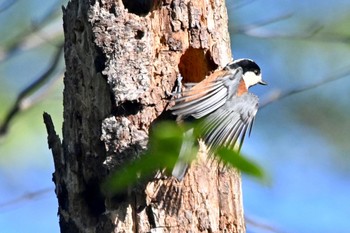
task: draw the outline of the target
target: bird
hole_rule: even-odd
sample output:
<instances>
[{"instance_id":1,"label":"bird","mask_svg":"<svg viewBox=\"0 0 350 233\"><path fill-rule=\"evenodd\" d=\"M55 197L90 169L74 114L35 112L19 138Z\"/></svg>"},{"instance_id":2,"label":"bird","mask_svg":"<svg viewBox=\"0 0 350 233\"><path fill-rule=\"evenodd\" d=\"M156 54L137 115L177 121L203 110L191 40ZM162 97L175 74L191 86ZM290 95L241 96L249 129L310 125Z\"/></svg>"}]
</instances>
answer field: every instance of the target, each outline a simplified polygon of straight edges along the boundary
<instances>
[{"instance_id":1,"label":"bird","mask_svg":"<svg viewBox=\"0 0 350 233\"><path fill-rule=\"evenodd\" d=\"M184 84L186 89L177 94L178 98L173 98L174 104L170 109L171 113L177 117L177 122L190 121L200 121L194 126L199 128L199 136L204 142L211 153L222 146L233 149L240 151L247 131L250 135L253 124L258 108L259 100L257 96L249 92L248 89L257 84L268 85L262 78L261 70L257 63L250 59L244 58L231 61L223 69L215 71L199 83L194 83ZM194 128L191 128L184 132L182 145L179 152L179 155L172 171L172 176L181 181L185 175L190 162L191 153L193 153L193 146L195 142L194 135Z\"/></svg>"}]
</instances>

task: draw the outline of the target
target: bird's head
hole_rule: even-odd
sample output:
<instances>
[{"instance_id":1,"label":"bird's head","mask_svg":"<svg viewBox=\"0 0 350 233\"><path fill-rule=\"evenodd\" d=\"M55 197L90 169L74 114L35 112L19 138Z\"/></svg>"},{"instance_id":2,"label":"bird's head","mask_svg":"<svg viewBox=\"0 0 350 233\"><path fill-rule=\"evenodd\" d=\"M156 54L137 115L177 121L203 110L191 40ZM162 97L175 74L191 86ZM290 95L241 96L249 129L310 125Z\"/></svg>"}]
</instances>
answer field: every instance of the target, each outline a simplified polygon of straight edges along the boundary
<instances>
[{"instance_id":1,"label":"bird's head","mask_svg":"<svg viewBox=\"0 0 350 233\"><path fill-rule=\"evenodd\" d=\"M253 86L257 84L266 85L267 83L262 79L261 70L260 68L253 60L244 58L245 59L241 59L235 60L227 65L225 69L233 69L242 68L243 72L243 79L246 85L247 89L252 86Z\"/></svg>"}]
</instances>

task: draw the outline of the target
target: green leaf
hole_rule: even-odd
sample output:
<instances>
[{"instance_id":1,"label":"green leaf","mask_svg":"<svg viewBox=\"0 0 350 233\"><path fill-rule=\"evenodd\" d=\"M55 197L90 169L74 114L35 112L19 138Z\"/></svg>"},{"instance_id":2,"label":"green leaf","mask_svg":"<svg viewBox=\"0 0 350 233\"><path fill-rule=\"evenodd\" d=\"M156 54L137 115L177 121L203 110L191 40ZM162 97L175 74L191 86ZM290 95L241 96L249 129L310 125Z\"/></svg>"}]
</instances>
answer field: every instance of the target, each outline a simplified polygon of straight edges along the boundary
<instances>
[{"instance_id":1,"label":"green leaf","mask_svg":"<svg viewBox=\"0 0 350 233\"><path fill-rule=\"evenodd\" d=\"M175 122L161 122L154 126L150 135L148 147L148 150L137 159L127 163L112 174L105 182L102 187L106 194L114 194L120 192L133 185L140 180L150 178L158 170L162 170L166 167L170 172L175 164L178 158L181 145L184 139L184 132L194 125L184 125L180 126ZM219 147L215 152L220 161L237 169L244 173L258 178L263 180L265 177L263 170L256 164L237 152L224 147ZM196 158L197 151L197 146L193 146L193 151L185 158L189 163ZM193 138L186 138L186 140L196 140L196 136Z\"/></svg>"},{"instance_id":2,"label":"green leaf","mask_svg":"<svg viewBox=\"0 0 350 233\"><path fill-rule=\"evenodd\" d=\"M216 154L224 163L236 168L241 171L241 172L255 177L259 179L264 180L266 177L264 172L262 168L258 165L252 161L251 161L236 151L225 147L220 147L216 150Z\"/></svg>"},{"instance_id":3,"label":"green leaf","mask_svg":"<svg viewBox=\"0 0 350 233\"><path fill-rule=\"evenodd\" d=\"M153 174L158 170L166 168L172 169L174 166L177 160L183 137L183 129L174 122L161 122L152 128L149 140L148 150L137 159L125 165L109 177L102 187L106 194L112 194L120 192L124 190L129 186L135 184L138 180L146 178Z\"/></svg>"}]
</instances>

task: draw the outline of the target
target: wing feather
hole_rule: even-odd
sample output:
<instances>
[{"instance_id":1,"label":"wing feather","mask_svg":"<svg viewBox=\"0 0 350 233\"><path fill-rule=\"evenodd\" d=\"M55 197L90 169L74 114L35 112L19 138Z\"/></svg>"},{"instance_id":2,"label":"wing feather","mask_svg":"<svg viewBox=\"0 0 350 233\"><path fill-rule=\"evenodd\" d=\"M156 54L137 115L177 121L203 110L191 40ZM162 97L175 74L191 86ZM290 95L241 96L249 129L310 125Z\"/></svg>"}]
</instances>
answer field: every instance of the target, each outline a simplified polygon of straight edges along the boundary
<instances>
[{"instance_id":1,"label":"wing feather","mask_svg":"<svg viewBox=\"0 0 350 233\"><path fill-rule=\"evenodd\" d=\"M196 88L196 91L191 90L193 89L187 90L185 90L181 92L182 97L174 99L174 100L176 104L172 109L177 109L182 107L185 102L189 102L194 100L197 98L202 98L209 93L214 93L218 92L221 88L219 87L222 86L219 82L213 82L213 84L208 85L205 87Z\"/></svg>"},{"instance_id":2,"label":"wing feather","mask_svg":"<svg viewBox=\"0 0 350 233\"><path fill-rule=\"evenodd\" d=\"M223 106L233 93L232 87L238 87L238 84L242 78L242 72L243 72L241 68L237 68L236 70L220 71L220 75L218 78L214 75L210 76L206 79L196 85L192 86L190 89L186 90L181 93L182 97L173 100L176 104L170 109L174 115L181 116L185 118L191 116L197 119L202 118Z\"/></svg>"},{"instance_id":3,"label":"wing feather","mask_svg":"<svg viewBox=\"0 0 350 233\"><path fill-rule=\"evenodd\" d=\"M173 110L173 114L178 115L191 115L197 119L198 119L210 113L211 112L224 104L226 100L225 98L227 94L225 93L227 92L224 87L219 87L221 88L217 88L213 91L208 93L204 96L196 99L194 99L191 101L179 103L179 104L170 109Z\"/></svg>"},{"instance_id":4,"label":"wing feather","mask_svg":"<svg viewBox=\"0 0 350 233\"><path fill-rule=\"evenodd\" d=\"M239 139L238 150L240 150L245 138L247 131L250 132L253 125L254 119L257 112L258 106L258 98L254 95L250 93L246 93L241 96L235 96L230 100L228 101L216 111L204 118L201 124L201 129L202 136L209 147L214 149L220 145L226 146L230 148L235 148Z\"/></svg>"}]
</instances>

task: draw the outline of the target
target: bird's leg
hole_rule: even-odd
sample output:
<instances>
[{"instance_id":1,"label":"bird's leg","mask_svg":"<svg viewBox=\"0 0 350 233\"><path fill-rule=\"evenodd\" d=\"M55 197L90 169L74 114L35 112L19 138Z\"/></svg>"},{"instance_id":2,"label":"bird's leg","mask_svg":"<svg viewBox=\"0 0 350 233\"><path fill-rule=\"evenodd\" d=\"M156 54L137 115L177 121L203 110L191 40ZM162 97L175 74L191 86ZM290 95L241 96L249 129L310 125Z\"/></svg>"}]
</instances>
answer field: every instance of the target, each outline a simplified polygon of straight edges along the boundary
<instances>
[{"instance_id":1,"label":"bird's leg","mask_svg":"<svg viewBox=\"0 0 350 233\"><path fill-rule=\"evenodd\" d=\"M176 79L176 84L174 90L173 95L177 98L181 97L182 86L182 82L183 76L182 78L181 74L178 74L177 81Z\"/></svg>"},{"instance_id":2,"label":"bird's leg","mask_svg":"<svg viewBox=\"0 0 350 233\"><path fill-rule=\"evenodd\" d=\"M173 97L177 98L181 97L182 86L182 82L183 76L182 78L181 74L178 74L178 76L176 80L176 82L173 88L172 92L169 93L167 90L165 93L167 99L171 99Z\"/></svg>"}]
</instances>

